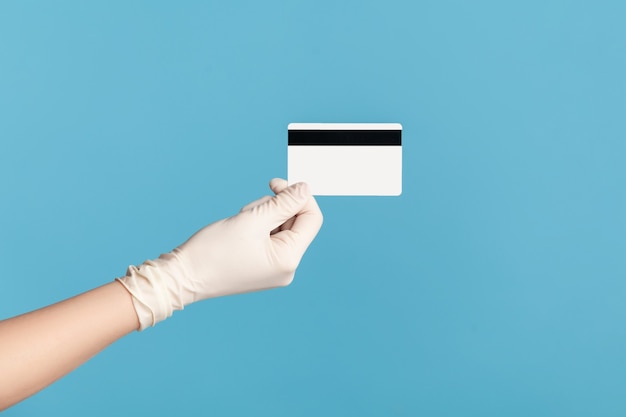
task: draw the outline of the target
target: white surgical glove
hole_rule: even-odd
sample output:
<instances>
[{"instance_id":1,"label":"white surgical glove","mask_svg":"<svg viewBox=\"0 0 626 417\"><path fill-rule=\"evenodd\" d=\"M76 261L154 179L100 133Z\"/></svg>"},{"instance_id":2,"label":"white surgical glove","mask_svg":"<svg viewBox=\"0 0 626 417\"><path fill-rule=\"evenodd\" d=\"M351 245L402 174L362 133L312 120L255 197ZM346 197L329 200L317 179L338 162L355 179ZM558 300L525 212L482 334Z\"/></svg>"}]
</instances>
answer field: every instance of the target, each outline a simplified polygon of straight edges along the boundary
<instances>
[{"instance_id":1,"label":"white surgical glove","mask_svg":"<svg viewBox=\"0 0 626 417\"><path fill-rule=\"evenodd\" d=\"M133 303L139 319L141 331L172 315L174 310L180 310L190 303L208 298L286 286L292 282L295 271L304 253L322 226L322 214L307 185L303 183L287 186L287 180L275 179L270 182L270 186L277 195L264 197L245 206L237 215L212 223L199 231L183 244L169 253L162 254L158 259L147 261L138 267L130 266L125 277L116 279L133 295Z\"/></svg>"}]
</instances>

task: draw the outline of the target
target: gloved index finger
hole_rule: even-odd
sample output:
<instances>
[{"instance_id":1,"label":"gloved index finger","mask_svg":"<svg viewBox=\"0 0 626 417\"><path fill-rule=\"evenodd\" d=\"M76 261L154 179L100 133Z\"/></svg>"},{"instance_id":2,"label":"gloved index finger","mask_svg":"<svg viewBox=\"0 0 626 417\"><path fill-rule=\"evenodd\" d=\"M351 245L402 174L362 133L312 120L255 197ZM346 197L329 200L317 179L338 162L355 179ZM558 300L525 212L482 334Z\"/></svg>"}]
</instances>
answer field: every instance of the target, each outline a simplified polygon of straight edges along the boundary
<instances>
[{"instance_id":1,"label":"gloved index finger","mask_svg":"<svg viewBox=\"0 0 626 417\"><path fill-rule=\"evenodd\" d=\"M285 236L278 236L284 233L290 235L290 240L294 242L298 245L303 253L316 236L322 226L323 220L323 216L318 204L313 196L309 195L308 199L302 208L295 215L293 223L289 229L283 230L272 237L281 238Z\"/></svg>"},{"instance_id":2,"label":"gloved index finger","mask_svg":"<svg viewBox=\"0 0 626 417\"><path fill-rule=\"evenodd\" d=\"M300 212L296 214L295 220L290 230L291 231L301 236L308 246L318 233L323 223L323 215L314 197L312 195L308 201Z\"/></svg>"},{"instance_id":3,"label":"gloved index finger","mask_svg":"<svg viewBox=\"0 0 626 417\"><path fill-rule=\"evenodd\" d=\"M276 194L278 194L283 191L288 187L288 181L284 179L280 178L275 178L271 180L269 185L272 191ZM271 234L274 234L278 232L284 230L290 230L295 220L295 216L290 218L277 228L273 230Z\"/></svg>"},{"instance_id":4,"label":"gloved index finger","mask_svg":"<svg viewBox=\"0 0 626 417\"><path fill-rule=\"evenodd\" d=\"M262 221L265 226L269 226L271 230L281 225L301 211L309 198L310 192L306 184L299 183L288 187L278 194L248 211L256 216Z\"/></svg>"}]
</instances>

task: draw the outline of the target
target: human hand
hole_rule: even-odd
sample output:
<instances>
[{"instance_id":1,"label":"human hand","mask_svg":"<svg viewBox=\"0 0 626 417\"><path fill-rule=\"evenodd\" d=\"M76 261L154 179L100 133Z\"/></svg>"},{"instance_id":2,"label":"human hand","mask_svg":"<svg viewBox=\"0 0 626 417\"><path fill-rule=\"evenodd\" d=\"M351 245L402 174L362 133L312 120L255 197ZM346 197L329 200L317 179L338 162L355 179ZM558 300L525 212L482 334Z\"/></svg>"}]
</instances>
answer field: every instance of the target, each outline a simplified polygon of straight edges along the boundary
<instances>
[{"instance_id":1,"label":"human hand","mask_svg":"<svg viewBox=\"0 0 626 417\"><path fill-rule=\"evenodd\" d=\"M275 179L269 183L276 196L267 196L248 204L236 215L213 223L203 228L172 252L161 255L158 259L146 262L138 267L130 266L125 277L118 279L133 296L133 301L140 323L140 330L153 325L193 302L208 298L286 286L292 282L296 269L304 253L320 229L323 219L321 212L307 185L303 183L287 186L287 180Z\"/></svg>"}]
</instances>

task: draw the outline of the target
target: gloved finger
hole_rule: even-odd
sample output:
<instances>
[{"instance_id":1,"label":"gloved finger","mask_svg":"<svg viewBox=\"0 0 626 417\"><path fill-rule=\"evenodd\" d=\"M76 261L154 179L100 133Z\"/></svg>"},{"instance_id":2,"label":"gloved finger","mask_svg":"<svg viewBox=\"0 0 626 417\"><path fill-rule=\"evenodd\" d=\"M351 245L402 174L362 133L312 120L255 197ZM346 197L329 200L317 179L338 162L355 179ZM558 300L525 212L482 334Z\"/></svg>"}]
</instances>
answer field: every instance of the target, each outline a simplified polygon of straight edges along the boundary
<instances>
[{"instance_id":1,"label":"gloved finger","mask_svg":"<svg viewBox=\"0 0 626 417\"><path fill-rule=\"evenodd\" d=\"M249 210L263 203L272 198L272 197L268 195L251 202L241 208L240 212L248 211Z\"/></svg>"},{"instance_id":2,"label":"gloved finger","mask_svg":"<svg viewBox=\"0 0 626 417\"><path fill-rule=\"evenodd\" d=\"M301 255L304 253L321 228L323 221L323 216L319 207L314 197L310 193L310 191L307 186L305 190L308 195L305 203L299 211L295 215L293 223L289 229L285 229L273 236L276 242L280 242L284 245L295 245Z\"/></svg>"},{"instance_id":3,"label":"gloved finger","mask_svg":"<svg viewBox=\"0 0 626 417\"><path fill-rule=\"evenodd\" d=\"M271 180L269 185L272 190L275 194L277 194L281 192L288 187L288 183L287 180L280 178L275 178Z\"/></svg>"},{"instance_id":4,"label":"gloved finger","mask_svg":"<svg viewBox=\"0 0 626 417\"><path fill-rule=\"evenodd\" d=\"M279 178L275 178L270 181L270 187L275 194L278 194L284 190L288 187L288 183L286 180ZM287 230L291 228L296 217L292 217L280 226L277 229L273 230L271 234L277 233L279 231L283 230Z\"/></svg>"},{"instance_id":5,"label":"gloved finger","mask_svg":"<svg viewBox=\"0 0 626 417\"><path fill-rule=\"evenodd\" d=\"M271 230L276 228L283 224L289 219L293 217L302 210L311 195L307 184L301 183L297 183L288 187L272 198L257 206L248 211L255 216Z\"/></svg>"},{"instance_id":6,"label":"gloved finger","mask_svg":"<svg viewBox=\"0 0 626 417\"><path fill-rule=\"evenodd\" d=\"M275 194L279 193L289 186L286 180L279 178L275 178L270 181L270 188ZM241 208L240 213L251 209L259 205L272 198L272 196L264 196L260 198L249 203Z\"/></svg>"},{"instance_id":7,"label":"gloved finger","mask_svg":"<svg viewBox=\"0 0 626 417\"><path fill-rule=\"evenodd\" d=\"M319 221L323 221L323 217L320 209L314 197L311 195L310 199L305 206L302 214L309 214L317 216L322 216ZM275 193L278 193L287 188L288 184L286 180L278 178L274 178L270 183L270 186ZM297 217L301 215L299 212L297 215L287 221L281 228L283 230L291 230L293 225Z\"/></svg>"}]
</instances>

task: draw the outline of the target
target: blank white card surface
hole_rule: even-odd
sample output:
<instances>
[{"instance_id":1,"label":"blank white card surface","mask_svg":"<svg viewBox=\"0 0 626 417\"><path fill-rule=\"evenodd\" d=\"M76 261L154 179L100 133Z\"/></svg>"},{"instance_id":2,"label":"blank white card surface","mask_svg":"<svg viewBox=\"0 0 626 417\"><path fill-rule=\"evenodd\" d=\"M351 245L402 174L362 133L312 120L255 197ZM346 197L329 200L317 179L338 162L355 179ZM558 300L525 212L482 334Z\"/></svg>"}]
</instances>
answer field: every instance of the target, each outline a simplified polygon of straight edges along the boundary
<instances>
[{"instance_id":1,"label":"blank white card surface","mask_svg":"<svg viewBox=\"0 0 626 417\"><path fill-rule=\"evenodd\" d=\"M402 126L397 123L290 123L288 127L288 184L304 181L308 183L314 195L343 196L399 196L402 191Z\"/></svg>"}]
</instances>

